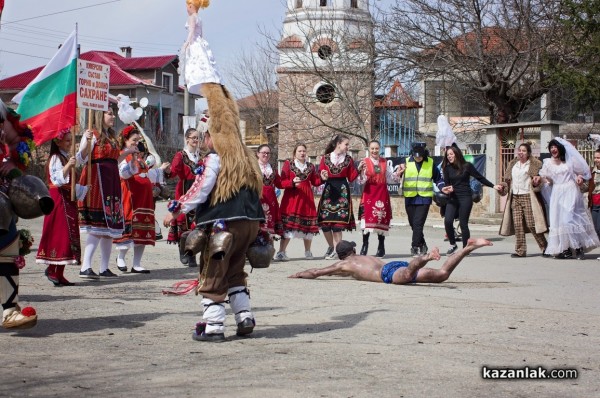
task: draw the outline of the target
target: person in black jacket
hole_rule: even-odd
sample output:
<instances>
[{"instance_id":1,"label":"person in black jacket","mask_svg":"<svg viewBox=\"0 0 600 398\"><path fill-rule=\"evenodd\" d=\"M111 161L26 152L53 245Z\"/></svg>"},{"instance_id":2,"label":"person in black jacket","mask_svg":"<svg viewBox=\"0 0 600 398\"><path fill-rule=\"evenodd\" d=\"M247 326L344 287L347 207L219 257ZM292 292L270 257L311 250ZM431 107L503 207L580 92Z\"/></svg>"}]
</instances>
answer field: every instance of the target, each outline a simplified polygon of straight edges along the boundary
<instances>
[{"instance_id":1,"label":"person in black jacket","mask_svg":"<svg viewBox=\"0 0 600 398\"><path fill-rule=\"evenodd\" d=\"M479 173L471 163L465 161L463 154L457 146L451 146L446 148L442 167L444 182L444 186L442 190L448 197L444 218L445 229L451 246L447 251L447 255L452 255L458 250L453 225L454 219L458 216L460 226L461 230L463 247L465 247L470 237L470 233L468 223L473 205L472 192L470 185L470 178L472 177L476 179L484 185L496 189L499 193L503 189L501 185L495 185Z\"/></svg>"}]
</instances>

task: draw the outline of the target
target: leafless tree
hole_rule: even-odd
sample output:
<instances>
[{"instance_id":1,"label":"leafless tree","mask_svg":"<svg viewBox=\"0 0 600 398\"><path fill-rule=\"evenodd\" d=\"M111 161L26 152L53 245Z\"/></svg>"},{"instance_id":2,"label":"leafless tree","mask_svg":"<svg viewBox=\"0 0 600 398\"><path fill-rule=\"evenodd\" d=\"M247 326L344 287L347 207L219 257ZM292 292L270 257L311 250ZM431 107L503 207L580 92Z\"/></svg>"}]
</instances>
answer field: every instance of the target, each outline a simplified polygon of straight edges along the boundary
<instances>
[{"instance_id":1,"label":"leafless tree","mask_svg":"<svg viewBox=\"0 0 600 398\"><path fill-rule=\"evenodd\" d=\"M246 122L252 125L254 131L259 133L266 132L266 128L278 122L278 99L276 69L273 58L265 55L261 51L252 53L242 51L237 61L229 72L232 83L232 87L239 97L245 97L240 107ZM276 146L276 136L266 134L270 145Z\"/></svg>"},{"instance_id":2,"label":"leafless tree","mask_svg":"<svg viewBox=\"0 0 600 398\"><path fill-rule=\"evenodd\" d=\"M321 10L309 9L296 14L291 14L297 28L292 34L285 32L275 37L267 35L269 46L265 49L264 54L278 54L278 84L280 107L280 134L297 141L322 145L324 139L340 133L356 137L366 144L371 139L374 84L374 56L373 27L370 15L364 13L355 18L350 14L346 15L352 23L342 23L338 20L328 20L320 15Z\"/></svg>"},{"instance_id":3,"label":"leafless tree","mask_svg":"<svg viewBox=\"0 0 600 398\"><path fill-rule=\"evenodd\" d=\"M432 82L448 97L453 94L463 99L470 98L488 106L491 123L508 123L518 121L519 115L533 102L539 99L551 87L544 71L544 60L555 47L558 37L553 17L560 7L561 0L397 0L380 21L376 30L379 56L383 73L390 78L394 78Z\"/></svg>"}]
</instances>

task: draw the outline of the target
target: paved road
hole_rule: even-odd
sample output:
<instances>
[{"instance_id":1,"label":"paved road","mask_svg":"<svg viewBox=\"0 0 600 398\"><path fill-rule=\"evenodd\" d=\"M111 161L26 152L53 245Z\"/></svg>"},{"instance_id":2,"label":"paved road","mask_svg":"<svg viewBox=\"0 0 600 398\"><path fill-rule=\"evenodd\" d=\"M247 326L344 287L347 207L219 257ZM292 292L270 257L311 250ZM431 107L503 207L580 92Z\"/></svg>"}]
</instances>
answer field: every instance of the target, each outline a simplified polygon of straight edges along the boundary
<instances>
[{"instance_id":1,"label":"paved road","mask_svg":"<svg viewBox=\"0 0 600 398\"><path fill-rule=\"evenodd\" d=\"M447 282L439 285L393 286L333 277L315 280L292 280L285 277L302 269L332 263L323 259L305 261L301 241L293 241L288 252L292 260L250 273L249 282L258 325L252 338L236 338L233 317L227 317L227 342L222 344L201 343L191 340L191 329L201 316L198 296L166 297L160 291L178 281L195 278L195 272L178 264L175 248L162 241L146 252L144 265L153 271L148 275L123 274L113 281L77 281L77 267L67 269L67 277L79 283L74 287L52 287L31 254L21 277L21 303L36 306L40 319L37 328L20 332L0 331L0 346L3 367L0 377L0 396L17 397L124 397L192 396L213 397L452 397L505 396L584 397L600 396L600 313L598 289L600 278L599 250L589 254L587 261L542 259L533 240L529 240L531 258L510 259L514 241L496 236L497 227L474 227L473 235L493 238L494 244L467 257ZM577 368L580 376L575 380L488 381L481 378L482 366L513 367ZM411 241L407 226L396 226L387 241L387 259L406 258ZM427 227L428 244L447 248L442 229ZM315 238L314 254L323 254L326 247L322 237ZM21 223L39 237L41 221ZM358 232L344 235L359 242Z\"/></svg>"}]
</instances>

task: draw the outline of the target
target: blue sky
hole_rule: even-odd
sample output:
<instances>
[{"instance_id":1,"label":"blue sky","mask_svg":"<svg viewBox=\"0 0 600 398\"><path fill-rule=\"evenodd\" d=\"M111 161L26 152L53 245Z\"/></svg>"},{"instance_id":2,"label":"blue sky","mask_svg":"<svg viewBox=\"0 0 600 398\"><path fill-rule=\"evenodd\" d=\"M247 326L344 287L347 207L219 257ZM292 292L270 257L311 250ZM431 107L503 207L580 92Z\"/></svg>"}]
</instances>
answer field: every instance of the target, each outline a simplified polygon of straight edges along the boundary
<instances>
[{"instance_id":1,"label":"blue sky","mask_svg":"<svg viewBox=\"0 0 600 398\"><path fill-rule=\"evenodd\" d=\"M31 0L6 0L0 28L0 78L8 77L45 64L54 54L58 46L78 24L81 51L98 50L120 52L119 47L132 46L134 56L176 54L186 37L185 23L187 15L184 0L55 0L51 1ZM259 27L277 36L285 14L285 0L212 0L210 7L202 11L205 38L209 41L217 62L225 71L231 68L241 50L252 52L261 38ZM48 16L44 15L93 5L97 6ZM382 0L377 3L383 5L390 4L394 0Z\"/></svg>"}]
</instances>

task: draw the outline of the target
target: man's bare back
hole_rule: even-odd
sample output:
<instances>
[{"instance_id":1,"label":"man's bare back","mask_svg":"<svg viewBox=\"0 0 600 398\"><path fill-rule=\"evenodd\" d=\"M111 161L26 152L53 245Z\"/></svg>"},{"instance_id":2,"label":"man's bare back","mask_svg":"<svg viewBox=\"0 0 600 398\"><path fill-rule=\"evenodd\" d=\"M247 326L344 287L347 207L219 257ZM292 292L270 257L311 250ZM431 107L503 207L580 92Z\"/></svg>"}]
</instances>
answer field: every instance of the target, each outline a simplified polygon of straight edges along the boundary
<instances>
[{"instance_id":1,"label":"man's bare back","mask_svg":"<svg viewBox=\"0 0 600 398\"><path fill-rule=\"evenodd\" d=\"M423 268L431 260L437 260L441 258L438 247L434 247L428 254L412 259L409 264L405 263L394 272L391 283L398 284L405 284L413 282L422 283L439 283L445 281L463 258L473 251L481 247L494 245L489 241L483 238L469 239L467 246L448 258L441 269ZM293 274L289 278L313 279L323 276L350 276L357 280L383 283L382 270L387 264L380 259L370 256L359 256L354 252L347 257L327 267L321 268L315 268Z\"/></svg>"}]
</instances>

